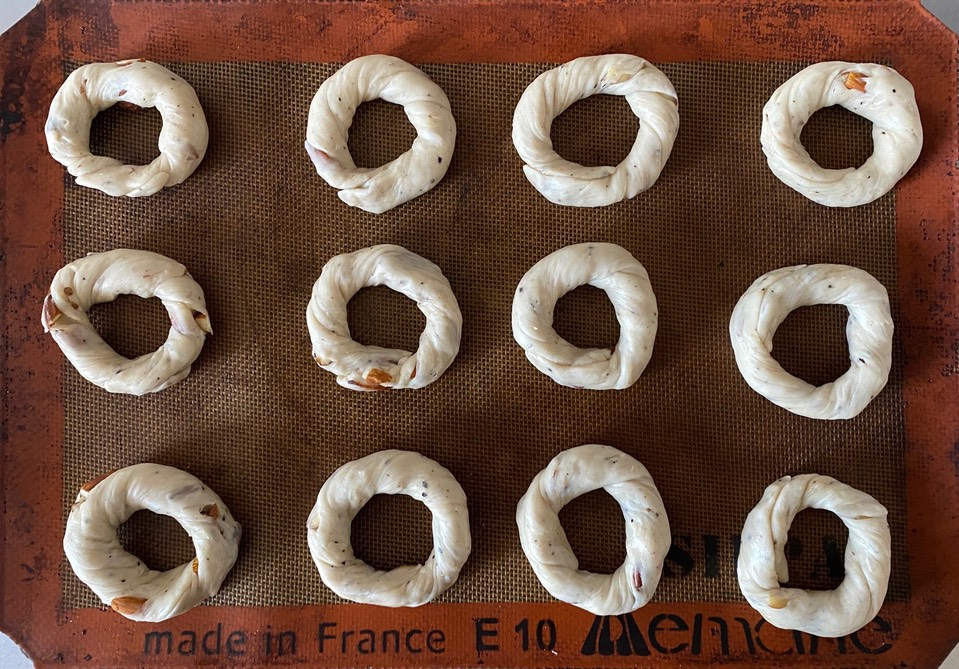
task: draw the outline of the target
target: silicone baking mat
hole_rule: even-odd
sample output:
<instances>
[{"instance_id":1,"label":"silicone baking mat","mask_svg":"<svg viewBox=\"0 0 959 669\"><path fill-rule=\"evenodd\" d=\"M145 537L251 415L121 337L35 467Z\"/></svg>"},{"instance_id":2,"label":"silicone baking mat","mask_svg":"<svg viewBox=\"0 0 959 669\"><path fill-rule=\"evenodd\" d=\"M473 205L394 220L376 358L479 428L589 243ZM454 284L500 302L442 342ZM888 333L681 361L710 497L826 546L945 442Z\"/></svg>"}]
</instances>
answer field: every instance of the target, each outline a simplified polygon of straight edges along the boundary
<instances>
[{"instance_id":1,"label":"silicone baking mat","mask_svg":"<svg viewBox=\"0 0 959 669\"><path fill-rule=\"evenodd\" d=\"M737 599L733 539L767 483L789 473L820 472L867 491L888 507L897 542L893 598L907 594L900 357L890 385L857 419L839 422L808 420L778 408L751 391L737 371L726 331L732 306L754 278L773 268L802 263L839 262L863 268L891 289L896 309L895 196L853 209L827 209L777 185L757 142L764 100L802 64L666 64L661 64L680 95L683 128L664 174L653 190L618 206L596 209L557 207L541 197L521 175L509 135L513 107L526 86L546 65L424 65L424 70L448 94L458 125L457 149L446 178L425 196L380 216L349 208L318 178L302 145L305 114L315 89L337 66L222 64L170 66L194 86L215 128L203 167L187 184L149 199L110 198L67 181L64 211L64 250L68 259L113 247L150 249L183 262L205 289L214 332L188 382L144 399L107 393L65 370L64 511L85 481L134 461L157 461L193 471L221 495L246 528L243 552L217 602L246 605L311 604L338 600L319 580L304 539L304 525L321 483L339 464L388 447L417 450L449 467L468 493L476 550L446 601L520 601L548 599L522 554L513 515L528 482L558 451L583 443L610 443L632 454L648 466L664 496L676 544L669 574L657 594L664 600ZM452 370L423 391L360 394L345 390L313 362L304 313L313 284L328 257L379 243L398 243L438 263L451 282L464 315L463 346ZM539 258L564 245L588 241L620 243L646 265L657 297L661 321L652 362L638 384L623 392L591 392L560 387L531 366L511 337L510 308L517 281ZM570 111L553 132L558 149L588 164L607 164L627 152L638 126L624 99L608 97ZM847 369L843 308L797 315L785 350L799 375L823 383ZM399 339L413 351L423 318L413 304L383 288L352 306L357 338L386 346ZM840 521L824 512L794 537L795 573L822 587L833 585L829 552L842 556ZM425 552L393 555L416 504L392 504L370 521L378 527L356 550L374 562L424 561L429 553L428 512L416 515ZM164 311L129 299L130 318L99 307L103 330L130 356L152 350L165 335ZM410 124L383 104L352 131L354 151L379 165L402 149ZM566 335L581 345L614 346L619 333L597 289L562 307ZM806 140L832 165L872 152L868 124L839 112L818 124L819 136ZM597 546L619 560L596 566L610 572L624 557L622 513L584 500L579 506L584 561ZM155 144L156 124L118 112L100 128L98 153L110 155ZM184 563L194 555L187 535L174 529L160 543L151 531L135 547L167 567ZM66 605L97 605L97 598L67 570L64 580Z\"/></svg>"},{"instance_id":2,"label":"silicone baking mat","mask_svg":"<svg viewBox=\"0 0 959 669\"><path fill-rule=\"evenodd\" d=\"M348 208L316 175L302 147L308 104L319 83L359 52L335 43L321 53L213 55L198 40L169 43L163 25L123 27L126 2L109 8L119 39L136 28L150 35L136 53L163 63L195 86L211 126L210 150L199 170L183 185L143 199L112 198L77 186L45 155L37 158L58 185L50 203L52 252L29 279L41 294L58 265L89 252L124 247L154 250L183 262L205 290L214 330L188 380L144 399L110 395L81 380L46 340L29 365L50 377L59 417L53 540L40 568L57 600L59 634L48 637L73 664L85 657L62 640L94 634L94 618L123 636L96 643L88 661L173 666L199 659L232 663L307 662L316 664L558 666L707 660L818 662L882 663L913 644L905 629L923 596L928 560L917 548L908 523L926 510L906 485L916 478L910 383L935 377L913 362L915 329L931 327L901 300L929 300L937 268L914 265L916 232L932 215L908 189L918 178L949 183L930 157L945 152L907 57L876 47L861 58L896 65L917 84L927 138L922 160L897 191L869 205L847 210L822 208L787 188L767 170L758 140L762 104L781 82L820 56L779 45L759 58L746 46L721 58L609 39L601 49L471 48L448 54L407 35L402 48L384 49L417 64L448 93L458 125L456 152L444 181L426 195L379 216ZM111 468L149 460L190 470L218 492L245 528L240 557L218 596L196 611L159 625L135 625L105 611L64 562L56 543L78 485ZM469 497L474 550L457 583L434 605L402 612L345 604L322 585L305 545L305 520L322 482L341 463L384 448L416 449L450 468ZM839 422L812 421L781 410L749 390L736 369L726 332L731 307L753 279L776 266L833 261L863 267L888 288L897 325L894 365L888 386L857 419ZM773 630L743 603L734 575L739 528L767 484L781 475L808 472L827 473L875 496L890 510L894 566L886 607L865 631L835 642ZM604 50L649 56L671 78L680 96L681 131L657 185L633 200L597 210L550 205L525 181L509 135L513 107L527 84L552 63ZM601 619L554 602L537 582L519 547L513 512L531 477L562 449L588 442L614 444L647 464L664 497L674 541L655 601L631 616ZM312 362L304 315L312 284L330 256L378 243L398 243L438 263L451 283L464 315L463 345L454 364L439 381L420 391L351 394ZM622 392L588 392L559 387L528 364L510 334L510 307L516 282L535 261L559 247L586 240L620 243L646 265L659 302L660 326L651 364L636 385ZM429 513L410 499L376 498L353 524L357 554L380 568L424 561L430 549ZM584 164L616 164L639 126L622 99L601 97L578 103L554 123L553 140L563 155ZM841 307L797 310L777 333L775 356L791 371L817 384L835 378L848 366ZM804 512L790 533L791 585L829 589L841 581L845 530L829 513ZM611 572L624 557L621 514L612 499L597 491L571 504L561 516L583 568ZM365 290L350 303L351 330L359 341L413 348L424 320L412 303L384 288ZM165 317L157 302L125 298L94 310L94 322L125 356L143 353L162 343ZM358 164L377 165L403 152L415 133L399 109L379 102L360 108L349 143ZM849 114L830 109L815 116L802 140L826 167L860 163L872 151L868 123ZM160 122L157 113L111 110L97 118L91 142L95 151L136 163L151 159ZM556 328L579 346L612 346L619 335L611 307L599 290L583 288L560 301ZM189 540L172 521L141 513L123 528L124 543L154 567L169 568L193 557ZM250 23L257 14L284 13L272 4L212 8L191 2L166 9L226 22L249 45L279 35L277 22ZM116 56L108 32L72 44L67 20L51 86L80 63ZM289 11L284 20L313 19L325 34L344 35L335 17L369 10L320 4ZM430 4L381 24L400 32L406 21L448 26L442 6ZM795 29L809 31L818 23L799 12ZM108 15L88 9L89 25L102 25ZM602 17L601 7L583 4L584 16ZM955 61L946 94L955 102ZM635 13L639 7L611 5L604 9ZM708 43L702 24L693 46ZM556 5L527 9L557 15ZM492 20L467 12L465 22ZM946 310L950 296L931 299ZM947 348L955 332L938 335Z\"/></svg>"}]
</instances>

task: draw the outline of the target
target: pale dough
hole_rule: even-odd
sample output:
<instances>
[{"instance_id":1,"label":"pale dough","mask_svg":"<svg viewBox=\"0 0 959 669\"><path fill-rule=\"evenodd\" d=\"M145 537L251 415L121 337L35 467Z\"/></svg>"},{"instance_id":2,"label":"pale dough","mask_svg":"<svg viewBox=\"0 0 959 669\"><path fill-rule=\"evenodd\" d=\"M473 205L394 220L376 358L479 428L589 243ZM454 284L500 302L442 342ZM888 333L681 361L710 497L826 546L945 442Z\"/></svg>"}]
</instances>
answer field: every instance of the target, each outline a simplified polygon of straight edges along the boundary
<instances>
[{"instance_id":1,"label":"pale dough","mask_svg":"<svg viewBox=\"0 0 959 669\"><path fill-rule=\"evenodd\" d=\"M554 597L598 615L620 615L644 606L653 596L660 580L664 561L671 545L670 527L661 497L647 469L632 457L610 446L592 444L572 448L557 455L544 470L537 474L517 506L516 517L523 551L541 583ZM581 570L558 517L559 511L576 497L600 488L604 489L620 504L625 522L627 556L623 564L611 575L591 573Z\"/></svg>"},{"instance_id":2,"label":"pale dough","mask_svg":"<svg viewBox=\"0 0 959 669\"><path fill-rule=\"evenodd\" d=\"M452 362L459 350L462 327L462 315L449 283L435 264L399 246L384 244L337 256L328 261L314 285L306 317L316 363L337 376L337 383L348 389L364 391L390 389L421 388L437 380ZM347 315L347 303L363 287L385 285L415 301L427 320L416 352L362 345L351 338Z\"/></svg>"},{"instance_id":3,"label":"pale dough","mask_svg":"<svg viewBox=\"0 0 959 669\"><path fill-rule=\"evenodd\" d=\"M416 607L431 601L451 587L471 552L471 540L466 496L461 486L447 469L429 458L410 451L384 450L345 464L336 470L323 485L307 521L309 549L324 583L339 596L355 602L391 607ZM351 541L351 522L358 512L375 494L404 494L426 505L432 513L433 549L425 564L398 567L387 572L376 570L355 556ZM406 528L396 527L392 531L403 532Z\"/></svg>"},{"instance_id":4,"label":"pale dough","mask_svg":"<svg viewBox=\"0 0 959 669\"><path fill-rule=\"evenodd\" d=\"M893 324L886 289L873 277L861 269L843 265L821 264L780 268L758 278L741 297L734 309L729 324L729 332L739 370L750 387L777 405L801 416L822 419L849 419L859 414L886 385L891 367ZM846 327L846 337L849 348L850 369L835 381L816 387L786 372L772 356L773 340L776 330L790 312L797 308L819 304L843 304L849 311Z\"/></svg>"},{"instance_id":5,"label":"pale dough","mask_svg":"<svg viewBox=\"0 0 959 669\"><path fill-rule=\"evenodd\" d=\"M565 247L541 259L521 279L514 294L512 310L513 337L523 349L528 360L540 371L564 386L597 390L624 389L634 384L649 363L658 326L657 303L645 268L624 248L609 243L585 243ZM580 349L562 338L552 326L555 305L558 299L575 288L586 284L602 289L613 304L620 327L620 338L613 349Z\"/></svg>"},{"instance_id":6,"label":"pale dough","mask_svg":"<svg viewBox=\"0 0 959 669\"><path fill-rule=\"evenodd\" d=\"M109 195L135 197L152 195L163 188L180 184L196 170L208 149L209 131L203 110L193 88L180 77L158 64L140 59L108 63L87 64L73 71L58 91L51 104L45 130L48 147L52 157L66 167L79 185L97 189ZM159 155L150 164L141 166L125 165L113 158L93 155L90 150L91 123L97 114L119 102L146 108L155 107L164 121L158 140Z\"/></svg>"},{"instance_id":7,"label":"pale dough","mask_svg":"<svg viewBox=\"0 0 959 669\"><path fill-rule=\"evenodd\" d=\"M524 162L524 173L532 185L551 202L562 205L586 207L604 206L633 197L652 186L658 178L669 156L679 129L678 97L672 84L663 73L643 58L626 54L610 54L578 58L539 75L525 90L514 111L512 137L515 148ZM624 96L632 112L640 121L637 136L629 153L619 165L587 167L564 159L553 149L550 133L553 120L575 102L596 94ZM597 123L608 122L597 118Z\"/></svg>"},{"instance_id":8,"label":"pale dough","mask_svg":"<svg viewBox=\"0 0 959 669\"><path fill-rule=\"evenodd\" d=\"M768 486L761 500L749 514L742 531L738 568L738 578L741 590L749 603L769 622L779 628L797 630L821 637L839 637L855 632L871 621L878 612L885 598L891 567L891 540L886 509L872 497L827 476L806 474L793 477L787 476ZM837 589L828 591L809 591L781 586L789 580L788 566L784 550L789 529L796 514L806 508L824 509L836 514L849 530L845 553L845 577Z\"/></svg>"},{"instance_id":9,"label":"pale dough","mask_svg":"<svg viewBox=\"0 0 959 669\"><path fill-rule=\"evenodd\" d=\"M154 464L138 464L112 472L101 480L91 481L80 490L68 517L63 542L64 551L74 573L105 603L132 621L159 622L186 612L207 598L216 594L237 558L241 529L219 496L191 474L172 467ZM117 535L117 528L141 508L174 518L189 534L196 550L196 558L182 565L164 572L152 570L137 557L124 549Z\"/></svg>"},{"instance_id":10,"label":"pale dough","mask_svg":"<svg viewBox=\"0 0 959 669\"><path fill-rule=\"evenodd\" d=\"M212 331L202 289L181 264L162 255L142 250L118 249L106 252L90 254L63 267L55 276L43 305L42 323L70 362L84 378L110 392L141 395L162 390L186 377L202 348L206 335ZM132 294L143 298L158 297L163 303L172 322L167 341L156 351L131 360L118 355L99 335L90 323L87 312L93 305L114 300L121 294Z\"/></svg>"},{"instance_id":11,"label":"pale dough","mask_svg":"<svg viewBox=\"0 0 959 669\"><path fill-rule=\"evenodd\" d=\"M310 105L305 147L319 175L330 185L339 190L338 197L347 204L378 215L429 191L442 179L449 167L455 144L456 126L446 94L419 69L395 57L383 55L371 55L354 59L321 84ZM402 106L417 135L410 149L391 162L375 168L357 168L348 149L349 130L356 110L362 103L378 98Z\"/></svg>"},{"instance_id":12,"label":"pale dough","mask_svg":"<svg viewBox=\"0 0 959 669\"><path fill-rule=\"evenodd\" d=\"M770 169L785 184L819 204L834 207L850 207L868 203L884 195L908 172L919 156L923 141L923 132L913 86L893 68L870 63L822 62L810 66L793 76L774 92L764 108L761 141ZM815 163L801 143L802 128L816 111L836 104L871 121L874 152L859 168L825 169Z\"/></svg>"}]
</instances>

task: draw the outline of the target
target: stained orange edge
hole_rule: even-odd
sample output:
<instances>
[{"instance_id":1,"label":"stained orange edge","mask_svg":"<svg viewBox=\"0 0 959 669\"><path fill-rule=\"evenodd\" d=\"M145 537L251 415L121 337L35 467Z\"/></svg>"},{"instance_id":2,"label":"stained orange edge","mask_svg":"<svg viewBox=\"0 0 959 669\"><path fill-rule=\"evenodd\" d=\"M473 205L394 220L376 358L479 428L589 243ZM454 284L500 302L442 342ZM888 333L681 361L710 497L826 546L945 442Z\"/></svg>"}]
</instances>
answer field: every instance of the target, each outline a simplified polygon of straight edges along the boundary
<instances>
[{"instance_id":1,"label":"stained orange edge","mask_svg":"<svg viewBox=\"0 0 959 669\"><path fill-rule=\"evenodd\" d=\"M384 659L308 656L312 666L363 663L396 666L611 666L712 664L720 659L726 666L937 666L959 637L959 469L959 392L956 251L959 192L957 185L957 38L911 0L886 0L867 5L850 0L812 0L794 3L663 1L637 3L591 0L531 2L508 5L490 2L258 3L98 2L48 0L0 40L0 69L4 76L0 114L0 158L3 318L2 389L4 398L0 468L3 502L0 623L43 666L194 666L198 657L143 655L143 640L150 631L105 610L63 610L59 569L64 512L60 499L62 442L61 358L39 327L39 307L51 276L62 263L63 170L47 156L42 130L48 105L62 78L62 60L99 61L139 55L158 61L344 61L374 50L419 62L561 62L584 54L620 51L638 53L654 61L813 61L833 59L890 62L915 84L926 136L922 157L897 190L900 323L904 354L908 530L911 596L908 602L887 604L880 613L892 632L873 627L864 631L864 648L890 647L880 654L840 652L836 642L823 642L814 654L797 652L796 636L766 627L759 637L770 650L757 658L744 646L726 655L575 656L518 650L482 653L466 644L438 659L411 652ZM318 644L320 624L359 625L386 619L382 612L358 605L270 608L202 607L169 622L168 629L211 631L225 624L247 630L252 648L282 629L299 630L304 643ZM391 624L423 627L438 620L454 634L476 634L477 622L494 616L505 625L524 619L553 620L562 629L589 629L592 617L562 604L446 604L389 613ZM758 623L758 616L743 603L653 603L633 616L641 629L670 614L687 624L699 615ZM268 660L252 652L234 663L258 667ZM271 657L269 664L301 664L304 657ZM502 638L515 645L517 633L510 626Z\"/></svg>"}]
</instances>

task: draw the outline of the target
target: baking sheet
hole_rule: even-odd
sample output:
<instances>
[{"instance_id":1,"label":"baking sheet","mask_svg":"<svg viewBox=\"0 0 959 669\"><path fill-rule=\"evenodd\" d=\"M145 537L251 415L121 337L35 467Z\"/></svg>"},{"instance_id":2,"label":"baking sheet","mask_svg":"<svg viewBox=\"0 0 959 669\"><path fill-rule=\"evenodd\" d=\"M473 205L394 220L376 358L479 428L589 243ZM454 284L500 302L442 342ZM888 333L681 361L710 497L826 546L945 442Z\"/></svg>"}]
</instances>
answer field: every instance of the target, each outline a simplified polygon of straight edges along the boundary
<instances>
[{"instance_id":1,"label":"baking sheet","mask_svg":"<svg viewBox=\"0 0 959 669\"><path fill-rule=\"evenodd\" d=\"M319 666L616 666L697 664L843 666L932 665L955 643L959 569L944 560L959 531L938 509L959 497L950 454L959 429L949 398L955 397L956 300L951 245L955 237L956 41L907 0L876 4L871 11L829 0L790 6L541 2L511 6L413 2L406 6L341 3L93 3L76 6L52 0L3 40L4 110L0 124L6 258L4 384L18 384L4 405L3 625L45 665L188 666L198 658L181 652L181 638L244 634L249 645L233 664L308 663ZM149 458L191 470L217 489L247 528L241 558L218 599L160 627L135 625L95 606L62 563L58 534L78 481L101 464ZM769 268L800 261L854 261L889 286L897 324L896 363L889 386L870 407L882 426L861 432L855 421L818 431L747 391L724 340L728 312L748 282ZM470 495L475 551L460 581L439 604L391 612L328 600L297 535L322 479L346 458L391 446L414 448L440 460L456 474ZM876 621L856 635L829 642L772 630L738 597L731 575L739 524L769 479L818 465L875 494L899 517L890 596ZM535 73L580 54L637 52L662 65L680 90L683 129L660 183L632 202L597 211L565 210L543 201L523 180L507 132L512 103ZM665 496L677 546L655 602L623 619L599 619L547 599L519 553L511 511L532 475L560 449L588 441L611 442L647 463ZM36 327L36 308L54 271L68 259L104 244L149 247L183 261L207 290L215 331L189 380L159 395L127 404L89 392ZM807 202L775 180L762 163L754 108L786 77L807 62L836 57L892 63L916 83L926 138L922 158L895 192L852 221ZM401 243L438 263L450 278L466 318L461 356L439 383L416 393L344 394L312 361L302 315L312 282L329 255L380 241ZM451 171L436 190L382 218L349 211L314 174L300 146L309 95L335 64L375 49L424 66L452 97L461 130ZM75 187L45 153L41 127L49 100L72 64L132 55L167 63L196 86L209 116L214 143L203 167L184 185L144 201L97 202ZM660 302L661 329L650 368L634 388L622 393L579 393L556 387L529 366L509 335L509 301L522 271L556 247L590 239L622 243L648 267ZM777 335L777 354L789 369L815 382L831 379L844 369L841 308L797 312ZM636 129L621 100L587 100L558 121L553 135L564 155L586 162L616 161ZM423 558L428 548L425 513L415 505L376 499L354 528L359 553L380 567ZM621 559L617 509L599 492L573 503L563 519L585 568L608 570ZM829 515L806 512L797 519L789 555L796 584L822 588L835 583L842 530ZM412 344L418 324L412 304L380 288L358 295L351 307L351 325L359 339ZM158 343L165 327L155 305L130 298L97 310L96 321L122 352L138 353ZM582 289L560 302L557 327L578 345L611 345L617 336L609 307L598 292ZM352 147L361 161L380 162L401 151L412 136L393 109L374 105L359 115ZM866 126L827 112L806 140L821 162L856 163L868 152ZM127 544L161 567L192 556L178 529L141 514L125 530ZM445 632L443 653L406 648L368 656L337 635L366 627ZM95 147L146 160L150 154L150 114L105 114L94 133ZM723 439L739 425L749 438L742 451L729 450ZM848 458L875 447L859 470ZM717 386L740 406L718 406ZM595 117L617 121L584 129Z\"/></svg>"}]
</instances>

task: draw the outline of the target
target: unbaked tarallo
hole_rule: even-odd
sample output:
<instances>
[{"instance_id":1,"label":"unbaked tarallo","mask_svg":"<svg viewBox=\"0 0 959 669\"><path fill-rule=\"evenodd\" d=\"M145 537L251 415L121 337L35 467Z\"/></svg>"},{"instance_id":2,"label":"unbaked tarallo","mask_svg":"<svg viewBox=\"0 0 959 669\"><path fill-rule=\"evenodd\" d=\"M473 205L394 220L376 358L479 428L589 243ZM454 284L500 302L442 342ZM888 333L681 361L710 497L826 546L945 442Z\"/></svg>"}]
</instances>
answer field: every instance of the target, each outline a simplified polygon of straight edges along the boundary
<instances>
[{"instance_id":1,"label":"unbaked tarallo","mask_svg":"<svg viewBox=\"0 0 959 669\"><path fill-rule=\"evenodd\" d=\"M672 84L662 72L643 58L626 54L608 54L578 58L540 75L525 90L514 112L512 132L513 144L525 164L523 169L528 181L545 197L555 204L583 207L605 206L633 197L651 187L658 178L670 154L679 129L678 97ZM632 112L640 121L638 133L630 152L617 166L585 166L563 159L553 148L550 133L553 120L574 103L595 94L624 96Z\"/></svg>"},{"instance_id":2,"label":"unbaked tarallo","mask_svg":"<svg viewBox=\"0 0 959 669\"><path fill-rule=\"evenodd\" d=\"M93 63L82 66L70 74L52 101L45 128L46 139L51 156L67 168L70 174L77 177L77 184L97 189L109 195L136 197L152 195L160 190L183 182L197 169L207 150L209 133L204 112L193 88L183 79L163 66L141 59L106 63ZM159 156L146 166L125 165L111 157L93 155L90 150L90 133L93 117L116 103L142 108L155 107L162 117L163 124L158 141Z\"/></svg>"},{"instance_id":3,"label":"unbaked tarallo","mask_svg":"<svg viewBox=\"0 0 959 669\"><path fill-rule=\"evenodd\" d=\"M104 603L132 621L159 622L186 612L208 597L215 595L237 558L241 527L217 494L191 474L169 466L145 463L123 468L84 485L79 492L68 517L63 542L64 551L74 572ZM117 535L117 528L137 511L144 509L174 518L189 534L196 550L196 557L187 563L163 572L152 570L139 558L124 549Z\"/></svg>"},{"instance_id":4,"label":"unbaked tarallo","mask_svg":"<svg viewBox=\"0 0 959 669\"><path fill-rule=\"evenodd\" d=\"M855 632L871 621L880 609L886 595L891 566L891 541L886 509L871 496L827 476L806 474L792 477L786 476L767 487L761 500L748 515L741 534L741 546L738 562L738 582L745 598L767 621L780 628L798 630L822 637L839 637ZM789 578L785 547L789 528L797 513L806 508L824 509L836 514L849 530L845 553L845 577L837 589L828 591L809 591L782 586Z\"/></svg>"},{"instance_id":5,"label":"unbaked tarallo","mask_svg":"<svg viewBox=\"0 0 959 669\"><path fill-rule=\"evenodd\" d=\"M451 587L471 552L471 539L466 495L452 474L440 464L418 453L396 450L384 450L342 465L324 482L307 522L307 538L311 554L324 583L339 596L352 601L391 607L416 607L431 601ZM355 556L351 541L351 522L358 512L375 494L403 494L425 504L433 515L433 548L425 564L398 567L389 571L376 570Z\"/></svg>"},{"instance_id":6,"label":"unbaked tarallo","mask_svg":"<svg viewBox=\"0 0 959 669\"><path fill-rule=\"evenodd\" d=\"M758 278L740 298L730 317L729 332L739 371L751 388L777 405L801 416L820 419L848 419L856 417L886 385L891 367L893 323L886 288L864 270L844 265L820 264L780 268ZM849 310L846 331L850 363L849 369L835 381L816 387L786 372L772 356L773 340L776 330L790 312L797 308L817 304L842 304Z\"/></svg>"},{"instance_id":7,"label":"unbaked tarallo","mask_svg":"<svg viewBox=\"0 0 959 669\"><path fill-rule=\"evenodd\" d=\"M834 207L851 207L868 203L886 194L909 170L917 160L922 147L923 131L912 85L891 67L869 63L821 62L810 66L793 76L774 92L764 108L761 141L769 167L782 182L819 204ZM816 111L837 104L873 123L872 139L875 153L859 168L825 169L816 163L801 144L802 129Z\"/></svg>"},{"instance_id":8,"label":"unbaked tarallo","mask_svg":"<svg viewBox=\"0 0 959 669\"><path fill-rule=\"evenodd\" d=\"M449 283L439 266L397 245L379 245L336 256L328 261L314 285L306 316L315 362L322 368L335 374L340 385L351 390L366 391L393 389L421 388L437 380L450 365L458 353L462 328L462 315ZM427 319L416 352L364 345L352 340L348 324L347 303L362 287L384 285L403 294L415 302Z\"/></svg>"},{"instance_id":9,"label":"unbaked tarallo","mask_svg":"<svg viewBox=\"0 0 959 669\"><path fill-rule=\"evenodd\" d=\"M637 381L650 360L658 325L658 308L646 268L624 248L610 243L583 243L562 248L540 260L526 273L517 286L512 305L512 329L514 338L532 365L561 385L581 389L603 390L628 388ZM580 349L562 338L553 327L554 308L559 298L575 288L587 284L604 290L613 305L620 325L620 339L612 349Z\"/></svg>"},{"instance_id":10,"label":"unbaked tarallo","mask_svg":"<svg viewBox=\"0 0 959 669\"><path fill-rule=\"evenodd\" d=\"M671 543L669 524L661 497L647 469L633 457L611 446L591 444L569 449L558 454L543 471L537 474L517 506L516 519L523 551L542 585L556 598L598 615L620 615L644 606L652 597L659 583L664 562ZM612 575L581 571L557 514L564 506L577 497L600 488L606 490L620 505L625 520L626 560Z\"/></svg>"},{"instance_id":11,"label":"unbaked tarallo","mask_svg":"<svg viewBox=\"0 0 959 669\"><path fill-rule=\"evenodd\" d=\"M160 391L184 379L202 350L206 335L213 332L202 289L181 264L160 254L141 250L117 249L110 251L90 254L67 265L56 273L44 302L41 317L44 330L49 332L66 357L84 378L110 392L137 395ZM167 340L158 350L131 360L119 355L103 340L90 323L87 312L93 305L114 300L121 294L132 294L143 298L158 297L163 303L171 322Z\"/></svg>"},{"instance_id":12,"label":"unbaked tarallo","mask_svg":"<svg viewBox=\"0 0 959 669\"><path fill-rule=\"evenodd\" d=\"M456 127L449 101L442 89L417 68L398 58L384 55L370 55L353 60L322 83L310 105L305 147L319 175L330 185L339 190L338 197L347 204L375 214L382 213L423 194L438 184L448 170L455 145ZM349 129L359 104L378 98L402 106L417 135L411 148L393 161L375 168L357 168L348 149Z\"/></svg>"}]
</instances>

